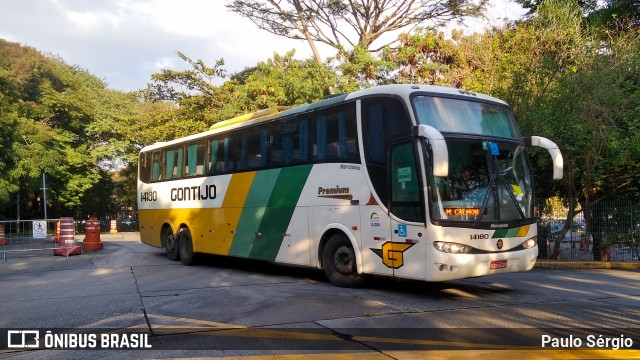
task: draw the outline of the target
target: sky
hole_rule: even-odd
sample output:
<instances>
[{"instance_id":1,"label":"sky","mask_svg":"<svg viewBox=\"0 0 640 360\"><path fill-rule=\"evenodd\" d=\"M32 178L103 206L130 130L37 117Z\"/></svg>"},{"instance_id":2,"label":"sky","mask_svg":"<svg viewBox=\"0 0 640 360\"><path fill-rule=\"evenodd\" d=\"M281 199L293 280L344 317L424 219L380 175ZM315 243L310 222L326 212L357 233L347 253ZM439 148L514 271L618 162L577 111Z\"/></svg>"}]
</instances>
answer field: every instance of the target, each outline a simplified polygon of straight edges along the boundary
<instances>
[{"instance_id":1,"label":"sky","mask_svg":"<svg viewBox=\"0 0 640 360\"><path fill-rule=\"evenodd\" d=\"M275 52L280 54L296 48L296 58L310 58L311 53L306 42L279 37L258 29L251 21L227 10L222 0L0 0L0 38L32 47L46 54L62 58L67 64L76 65L106 82L108 87L115 90L129 91L145 88L151 81L151 75L164 68L178 70L188 67L176 54L178 50L193 59L201 59L208 65L213 66L216 60L223 58L225 62L224 68L231 74L271 58ZM494 24L499 24L501 18L517 19L526 12L511 0L491 0L488 16ZM468 22L468 33L480 30L484 23ZM334 55L330 48L318 46L322 57Z\"/></svg>"}]
</instances>

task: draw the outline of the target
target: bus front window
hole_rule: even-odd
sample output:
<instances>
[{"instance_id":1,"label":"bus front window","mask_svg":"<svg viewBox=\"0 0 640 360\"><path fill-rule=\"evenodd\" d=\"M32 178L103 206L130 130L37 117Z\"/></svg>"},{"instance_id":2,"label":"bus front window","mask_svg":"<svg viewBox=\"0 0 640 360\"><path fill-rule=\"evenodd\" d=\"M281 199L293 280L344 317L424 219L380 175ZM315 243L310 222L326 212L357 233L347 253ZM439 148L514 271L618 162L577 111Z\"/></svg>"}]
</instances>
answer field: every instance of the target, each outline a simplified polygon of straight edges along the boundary
<instances>
[{"instance_id":1,"label":"bus front window","mask_svg":"<svg viewBox=\"0 0 640 360\"><path fill-rule=\"evenodd\" d=\"M532 194L530 173L524 147L510 142L499 142L476 140L448 140L447 144L449 151L449 175L445 177L432 177L430 187L430 207L432 219L439 222L444 221L466 222L481 228L488 223L529 220L532 216L531 198Z\"/></svg>"}]
</instances>

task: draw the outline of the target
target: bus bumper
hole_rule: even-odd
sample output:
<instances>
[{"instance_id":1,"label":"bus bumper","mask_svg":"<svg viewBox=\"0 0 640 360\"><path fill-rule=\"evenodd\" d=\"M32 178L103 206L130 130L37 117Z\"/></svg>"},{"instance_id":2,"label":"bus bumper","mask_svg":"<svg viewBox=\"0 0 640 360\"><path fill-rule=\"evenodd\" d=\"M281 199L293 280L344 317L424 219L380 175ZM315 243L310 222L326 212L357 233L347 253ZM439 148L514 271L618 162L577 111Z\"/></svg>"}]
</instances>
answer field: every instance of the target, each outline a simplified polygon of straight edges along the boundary
<instances>
[{"instance_id":1,"label":"bus bumper","mask_svg":"<svg viewBox=\"0 0 640 360\"><path fill-rule=\"evenodd\" d=\"M497 274L524 271L529 270L533 268L537 259L538 251L537 246L531 249L495 254L451 254L440 252L433 253L431 258L426 265L430 267L427 271L427 281L443 281Z\"/></svg>"}]
</instances>

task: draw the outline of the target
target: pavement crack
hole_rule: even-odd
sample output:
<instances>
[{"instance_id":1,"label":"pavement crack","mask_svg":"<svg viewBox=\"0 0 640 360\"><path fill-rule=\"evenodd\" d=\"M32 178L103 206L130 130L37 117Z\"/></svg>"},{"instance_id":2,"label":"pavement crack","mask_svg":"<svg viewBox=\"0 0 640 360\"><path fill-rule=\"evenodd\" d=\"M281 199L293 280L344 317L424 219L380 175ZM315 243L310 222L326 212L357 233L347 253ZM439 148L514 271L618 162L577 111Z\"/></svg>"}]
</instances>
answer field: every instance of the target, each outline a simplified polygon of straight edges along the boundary
<instances>
[{"instance_id":1,"label":"pavement crack","mask_svg":"<svg viewBox=\"0 0 640 360\"><path fill-rule=\"evenodd\" d=\"M142 293L139 287L137 278L132 266L130 266L130 270L134 280L134 282L139 299L141 308L142 311L151 336L155 336L148 316L146 310Z\"/></svg>"},{"instance_id":2,"label":"pavement crack","mask_svg":"<svg viewBox=\"0 0 640 360\"><path fill-rule=\"evenodd\" d=\"M353 335L345 334L323 325L316 321L313 322L321 327L331 331L332 335L345 341L351 342L367 348L382 355L391 359L397 360L398 359L388 354L383 351L372 346L366 343L353 338Z\"/></svg>"}]
</instances>

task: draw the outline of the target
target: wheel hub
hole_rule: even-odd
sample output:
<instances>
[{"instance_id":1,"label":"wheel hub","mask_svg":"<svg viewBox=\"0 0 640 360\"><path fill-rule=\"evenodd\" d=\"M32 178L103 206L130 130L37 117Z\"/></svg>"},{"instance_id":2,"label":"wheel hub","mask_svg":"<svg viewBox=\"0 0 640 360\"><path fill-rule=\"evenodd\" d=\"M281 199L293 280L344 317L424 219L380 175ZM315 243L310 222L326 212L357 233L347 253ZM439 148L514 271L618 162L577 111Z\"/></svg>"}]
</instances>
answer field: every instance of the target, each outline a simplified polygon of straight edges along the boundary
<instances>
[{"instance_id":1,"label":"wheel hub","mask_svg":"<svg viewBox=\"0 0 640 360\"><path fill-rule=\"evenodd\" d=\"M173 235L169 235L166 240L166 245L167 249L171 250L175 248L176 244L176 243L175 239Z\"/></svg>"},{"instance_id":2,"label":"wheel hub","mask_svg":"<svg viewBox=\"0 0 640 360\"><path fill-rule=\"evenodd\" d=\"M349 250L346 246L342 246L336 250L334 256L334 266L337 271L342 274L347 275L351 275L353 272L353 262L354 260Z\"/></svg>"}]
</instances>

